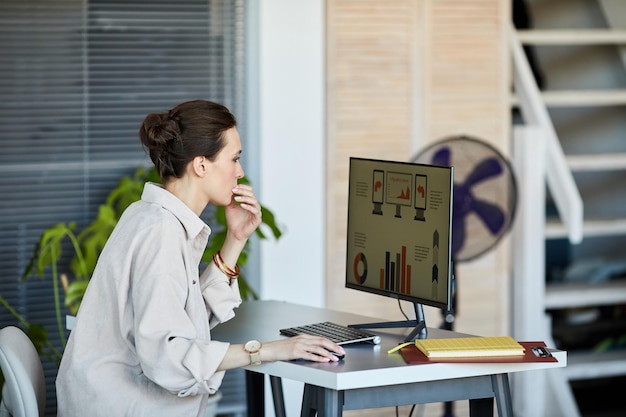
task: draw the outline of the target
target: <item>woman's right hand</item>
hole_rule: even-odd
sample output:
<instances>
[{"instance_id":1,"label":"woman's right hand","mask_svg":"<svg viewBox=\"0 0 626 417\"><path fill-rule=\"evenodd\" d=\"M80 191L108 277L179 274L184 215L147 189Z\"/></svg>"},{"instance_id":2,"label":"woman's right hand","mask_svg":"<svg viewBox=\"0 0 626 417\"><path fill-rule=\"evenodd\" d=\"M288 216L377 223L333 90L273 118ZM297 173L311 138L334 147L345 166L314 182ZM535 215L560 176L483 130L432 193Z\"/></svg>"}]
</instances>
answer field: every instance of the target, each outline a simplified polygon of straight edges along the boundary
<instances>
[{"instance_id":1,"label":"woman's right hand","mask_svg":"<svg viewBox=\"0 0 626 417\"><path fill-rule=\"evenodd\" d=\"M339 360L332 352L343 355L346 353L342 347L326 338L304 334L270 342L265 342L261 350L261 361L268 361L288 360L303 359L316 362L335 362Z\"/></svg>"},{"instance_id":2,"label":"woman's right hand","mask_svg":"<svg viewBox=\"0 0 626 417\"><path fill-rule=\"evenodd\" d=\"M261 362L286 361L300 359L323 363L336 362L340 360L333 352L342 356L346 353L342 347L326 338L317 336L305 335L296 336L263 343L259 351ZM244 349L244 345L238 344L231 344L227 352L218 369L219 371L237 368L251 364L251 359L248 353Z\"/></svg>"}]
</instances>

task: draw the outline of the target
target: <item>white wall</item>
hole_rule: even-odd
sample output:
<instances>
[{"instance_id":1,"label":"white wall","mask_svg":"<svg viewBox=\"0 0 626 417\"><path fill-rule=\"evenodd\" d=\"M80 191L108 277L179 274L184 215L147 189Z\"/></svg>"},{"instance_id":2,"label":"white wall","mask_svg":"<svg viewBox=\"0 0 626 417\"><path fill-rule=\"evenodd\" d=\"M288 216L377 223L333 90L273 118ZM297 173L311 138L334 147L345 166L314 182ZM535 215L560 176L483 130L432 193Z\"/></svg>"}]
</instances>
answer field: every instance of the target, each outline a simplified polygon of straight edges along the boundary
<instances>
[{"instance_id":1,"label":"white wall","mask_svg":"<svg viewBox=\"0 0 626 417\"><path fill-rule=\"evenodd\" d=\"M324 12L324 0L259 0L258 5L258 82L260 178L259 195L262 203L273 211L280 224L284 225L285 232L279 241L262 241L260 249L261 276L260 295L262 299L282 300L314 306L324 306L324 160ZM283 380L287 416L299 416L302 394L302 383ZM266 383L266 414L274 414L269 387Z\"/></svg>"},{"instance_id":2,"label":"white wall","mask_svg":"<svg viewBox=\"0 0 626 417\"><path fill-rule=\"evenodd\" d=\"M324 13L322 0L260 0L259 5L259 90L260 196L262 203L273 211L280 224L284 225L286 231L279 241L265 240L261 246L261 283L260 294L263 299L276 299L317 306L323 305L324 235Z\"/></svg>"}]
</instances>

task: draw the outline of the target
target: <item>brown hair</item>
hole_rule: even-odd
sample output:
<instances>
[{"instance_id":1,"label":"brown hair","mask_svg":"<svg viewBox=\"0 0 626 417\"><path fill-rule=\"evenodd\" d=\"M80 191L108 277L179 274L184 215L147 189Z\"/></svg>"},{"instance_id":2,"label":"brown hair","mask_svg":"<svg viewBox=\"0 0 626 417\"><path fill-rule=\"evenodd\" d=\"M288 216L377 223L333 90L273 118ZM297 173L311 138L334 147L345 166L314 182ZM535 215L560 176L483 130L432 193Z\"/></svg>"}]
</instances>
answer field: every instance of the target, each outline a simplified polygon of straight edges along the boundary
<instances>
[{"instance_id":1,"label":"brown hair","mask_svg":"<svg viewBox=\"0 0 626 417\"><path fill-rule=\"evenodd\" d=\"M139 135L141 143L148 152L153 163L162 180L166 181L170 176L180 178L183 174L188 163L196 156L204 156L213 161L219 152L225 145L225 132L231 128L236 127L236 120L233 114L223 105L205 100L194 100L181 103L166 113L153 113L146 116L139 130Z\"/></svg>"}]
</instances>

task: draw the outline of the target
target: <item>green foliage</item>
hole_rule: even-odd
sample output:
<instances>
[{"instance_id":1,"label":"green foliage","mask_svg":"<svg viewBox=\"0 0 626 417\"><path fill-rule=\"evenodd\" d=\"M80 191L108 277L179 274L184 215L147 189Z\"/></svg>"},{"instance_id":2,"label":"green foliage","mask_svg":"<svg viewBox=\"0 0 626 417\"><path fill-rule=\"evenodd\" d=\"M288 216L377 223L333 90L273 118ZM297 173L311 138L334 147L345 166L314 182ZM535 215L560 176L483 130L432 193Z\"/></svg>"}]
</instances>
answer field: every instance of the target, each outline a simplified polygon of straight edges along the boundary
<instances>
[{"instance_id":1,"label":"green foliage","mask_svg":"<svg viewBox=\"0 0 626 417\"><path fill-rule=\"evenodd\" d=\"M38 353L46 357L55 364L60 364L61 354L49 341L47 331L43 326L36 324L31 324L23 317L11 306L8 303L4 298L0 296L0 304L4 306L20 323L33 343ZM2 377L2 373L0 371L0 377Z\"/></svg>"},{"instance_id":2,"label":"green foliage","mask_svg":"<svg viewBox=\"0 0 626 417\"><path fill-rule=\"evenodd\" d=\"M97 217L81 231L77 235L75 222L56 224L43 231L34 249L31 257L22 275L22 282L35 274L42 280L48 267L51 270L57 326L63 346L65 346L65 335L59 291L59 285L63 288L65 295L64 304L71 314L76 314L96 265L99 255L125 209L140 198L146 181L161 182L154 168L148 170L140 166L133 175L121 178L116 187L111 191L106 200L99 208ZM25 328L39 352L58 364L62 355L49 343L46 331L42 326L29 323L0 296L0 304L9 310ZM211 238L202 258L207 264L211 262L212 257L223 245L226 235L226 220L224 207L216 207L204 221L211 226ZM256 231L257 238L267 239L267 235L261 229L266 227L275 239L279 239L282 233L275 220L274 214L266 207L262 207L263 223ZM62 254L62 243L66 238L70 240L74 255L69 264L69 271L60 273L58 263ZM240 275L239 282L242 299L255 299L259 296L249 285L244 276ZM248 262L249 241L239 257L238 264L243 267ZM242 182L249 182L244 178Z\"/></svg>"}]
</instances>

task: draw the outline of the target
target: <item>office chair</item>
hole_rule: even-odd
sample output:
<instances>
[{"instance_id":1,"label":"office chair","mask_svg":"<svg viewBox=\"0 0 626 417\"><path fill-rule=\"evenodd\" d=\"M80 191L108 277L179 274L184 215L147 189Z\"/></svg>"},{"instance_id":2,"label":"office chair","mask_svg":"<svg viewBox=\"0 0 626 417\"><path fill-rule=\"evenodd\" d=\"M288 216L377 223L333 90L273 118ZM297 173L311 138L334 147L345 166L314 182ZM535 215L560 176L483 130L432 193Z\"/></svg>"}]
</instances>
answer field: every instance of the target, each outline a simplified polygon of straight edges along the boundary
<instances>
[{"instance_id":1,"label":"office chair","mask_svg":"<svg viewBox=\"0 0 626 417\"><path fill-rule=\"evenodd\" d=\"M20 328L13 326L8 326L0 329L0 365L5 381L2 391L2 400L0 404L0 417L43 417L45 410L45 383L42 364L39 355L27 335Z\"/></svg>"}]
</instances>

